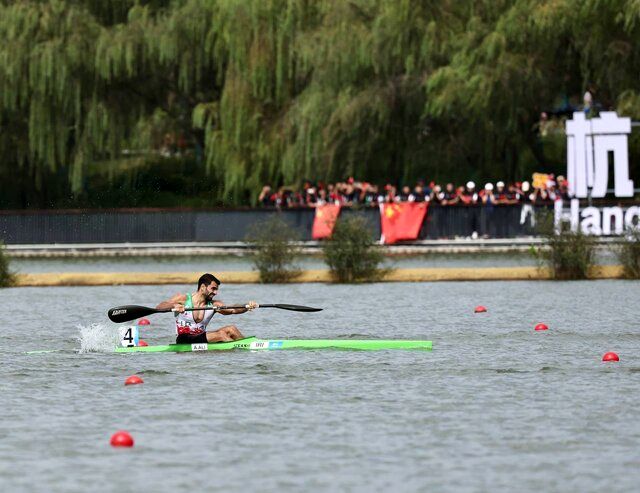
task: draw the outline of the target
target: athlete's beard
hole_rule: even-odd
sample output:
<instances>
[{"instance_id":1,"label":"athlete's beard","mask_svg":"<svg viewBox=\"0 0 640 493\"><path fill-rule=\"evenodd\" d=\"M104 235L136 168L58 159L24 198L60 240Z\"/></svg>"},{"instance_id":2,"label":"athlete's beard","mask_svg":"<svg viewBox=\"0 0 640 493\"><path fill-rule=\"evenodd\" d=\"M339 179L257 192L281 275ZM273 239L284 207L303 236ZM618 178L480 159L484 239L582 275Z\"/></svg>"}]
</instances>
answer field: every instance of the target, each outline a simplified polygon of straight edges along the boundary
<instances>
[{"instance_id":1,"label":"athlete's beard","mask_svg":"<svg viewBox=\"0 0 640 493\"><path fill-rule=\"evenodd\" d=\"M207 293L206 295L205 293L205 300L206 302L210 302L214 300L213 299L215 295Z\"/></svg>"}]
</instances>

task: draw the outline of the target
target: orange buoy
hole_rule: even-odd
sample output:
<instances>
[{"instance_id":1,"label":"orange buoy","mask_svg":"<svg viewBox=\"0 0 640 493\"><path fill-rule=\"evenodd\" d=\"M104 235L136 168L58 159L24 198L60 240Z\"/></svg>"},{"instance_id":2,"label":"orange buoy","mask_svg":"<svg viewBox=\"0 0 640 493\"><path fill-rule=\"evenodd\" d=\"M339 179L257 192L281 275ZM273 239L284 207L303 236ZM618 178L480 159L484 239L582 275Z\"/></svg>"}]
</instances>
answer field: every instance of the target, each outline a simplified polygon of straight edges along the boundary
<instances>
[{"instance_id":1,"label":"orange buoy","mask_svg":"<svg viewBox=\"0 0 640 493\"><path fill-rule=\"evenodd\" d=\"M150 321L146 318L141 318L137 323L137 325L141 326L142 325L150 325Z\"/></svg>"},{"instance_id":2,"label":"orange buoy","mask_svg":"<svg viewBox=\"0 0 640 493\"><path fill-rule=\"evenodd\" d=\"M602 360L604 362L618 362L619 360L619 356L614 352L608 352L603 355Z\"/></svg>"},{"instance_id":3,"label":"orange buoy","mask_svg":"<svg viewBox=\"0 0 640 493\"><path fill-rule=\"evenodd\" d=\"M121 430L115 433L111 436L110 443L113 447L133 447L134 441L131 435L125 431Z\"/></svg>"},{"instance_id":4,"label":"orange buoy","mask_svg":"<svg viewBox=\"0 0 640 493\"><path fill-rule=\"evenodd\" d=\"M537 331L543 331L548 330L548 326L546 324L542 323L539 323L535 326L534 330Z\"/></svg>"},{"instance_id":5,"label":"orange buoy","mask_svg":"<svg viewBox=\"0 0 640 493\"><path fill-rule=\"evenodd\" d=\"M480 305L476 307L475 306L474 313L482 313L487 312L487 308L484 306Z\"/></svg>"},{"instance_id":6,"label":"orange buoy","mask_svg":"<svg viewBox=\"0 0 640 493\"><path fill-rule=\"evenodd\" d=\"M139 339L138 344L138 346L148 346L148 343L145 341L141 339Z\"/></svg>"},{"instance_id":7,"label":"orange buoy","mask_svg":"<svg viewBox=\"0 0 640 493\"><path fill-rule=\"evenodd\" d=\"M141 384L144 382L143 381L140 377L136 375L131 375L133 376L129 376L125 381L125 385L132 385Z\"/></svg>"}]
</instances>

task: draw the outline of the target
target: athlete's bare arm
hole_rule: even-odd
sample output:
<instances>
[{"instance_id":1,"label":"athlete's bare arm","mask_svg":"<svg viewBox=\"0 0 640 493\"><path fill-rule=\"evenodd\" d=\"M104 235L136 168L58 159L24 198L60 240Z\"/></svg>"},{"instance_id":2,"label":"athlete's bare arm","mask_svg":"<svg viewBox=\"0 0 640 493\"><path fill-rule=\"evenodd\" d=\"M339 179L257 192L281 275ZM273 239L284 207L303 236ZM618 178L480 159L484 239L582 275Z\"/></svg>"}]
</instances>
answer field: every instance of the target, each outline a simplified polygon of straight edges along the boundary
<instances>
[{"instance_id":1,"label":"athlete's bare arm","mask_svg":"<svg viewBox=\"0 0 640 493\"><path fill-rule=\"evenodd\" d=\"M247 303L248 308L246 307L235 308L223 310L217 310L217 313L224 315L230 315L246 313L248 311L252 310L259 306L255 301L251 301ZM224 303L221 301L214 301L214 305L218 307L220 306L224 306Z\"/></svg>"},{"instance_id":2,"label":"athlete's bare arm","mask_svg":"<svg viewBox=\"0 0 640 493\"><path fill-rule=\"evenodd\" d=\"M187 296L184 294L177 294L168 300L162 302L156 306L156 309L162 310L171 309L176 309L179 311L184 311L184 303L186 302Z\"/></svg>"}]
</instances>

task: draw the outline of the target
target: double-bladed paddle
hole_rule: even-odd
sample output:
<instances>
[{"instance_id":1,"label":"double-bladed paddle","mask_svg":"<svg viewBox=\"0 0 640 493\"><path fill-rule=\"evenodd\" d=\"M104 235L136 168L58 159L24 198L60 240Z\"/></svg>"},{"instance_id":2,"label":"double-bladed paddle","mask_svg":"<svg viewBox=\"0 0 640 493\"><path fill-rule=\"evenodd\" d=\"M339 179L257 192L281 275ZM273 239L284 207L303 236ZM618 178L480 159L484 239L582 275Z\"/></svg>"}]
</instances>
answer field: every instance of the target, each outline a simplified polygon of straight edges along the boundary
<instances>
[{"instance_id":1,"label":"double-bladed paddle","mask_svg":"<svg viewBox=\"0 0 640 493\"><path fill-rule=\"evenodd\" d=\"M116 323L121 323L133 320L142 317L157 313L163 313L176 311L173 309L159 309L136 305L127 305L113 308L108 311L108 316L110 320ZM257 308L276 308L286 310L304 312L314 312L321 311L321 308L317 308L305 306L288 304L260 304ZM217 311L238 308L246 308L246 305L231 305L227 306L217 306L198 308L185 308L185 311L213 310Z\"/></svg>"}]
</instances>

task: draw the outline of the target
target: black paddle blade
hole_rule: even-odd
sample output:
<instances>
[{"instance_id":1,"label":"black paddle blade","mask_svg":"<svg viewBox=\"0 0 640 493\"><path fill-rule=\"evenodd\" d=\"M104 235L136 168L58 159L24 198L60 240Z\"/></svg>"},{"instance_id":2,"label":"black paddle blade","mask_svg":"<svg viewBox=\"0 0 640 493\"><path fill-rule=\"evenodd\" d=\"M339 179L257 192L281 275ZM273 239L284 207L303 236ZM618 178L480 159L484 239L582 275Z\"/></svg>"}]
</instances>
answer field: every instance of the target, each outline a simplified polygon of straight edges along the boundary
<instances>
[{"instance_id":1,"label":"black paddle blade","mask_svg":"<svg viewBox=\"0 0 640 493\"><path fill-rule=\"evenodd\" d=\"M258 305L261 307L270 307L282 309L287 310L303 312L314 312L321 311L323 308L317 308L305 306L298 305L284 304L269 304L265 305Z\"/></svg>"},{"instance_id":2,"label":"black paddle blade","mask_svg":"<svg viewBox=\"0 0 640 493\"><path fill-rule=\"evenodd\" d=\"M116 323L121 323L126 322L158 312L155 308L151 308L137 305L126 305L113 308L108 311L108 316L110 320Z\"/></svg>"}]
</instances>

